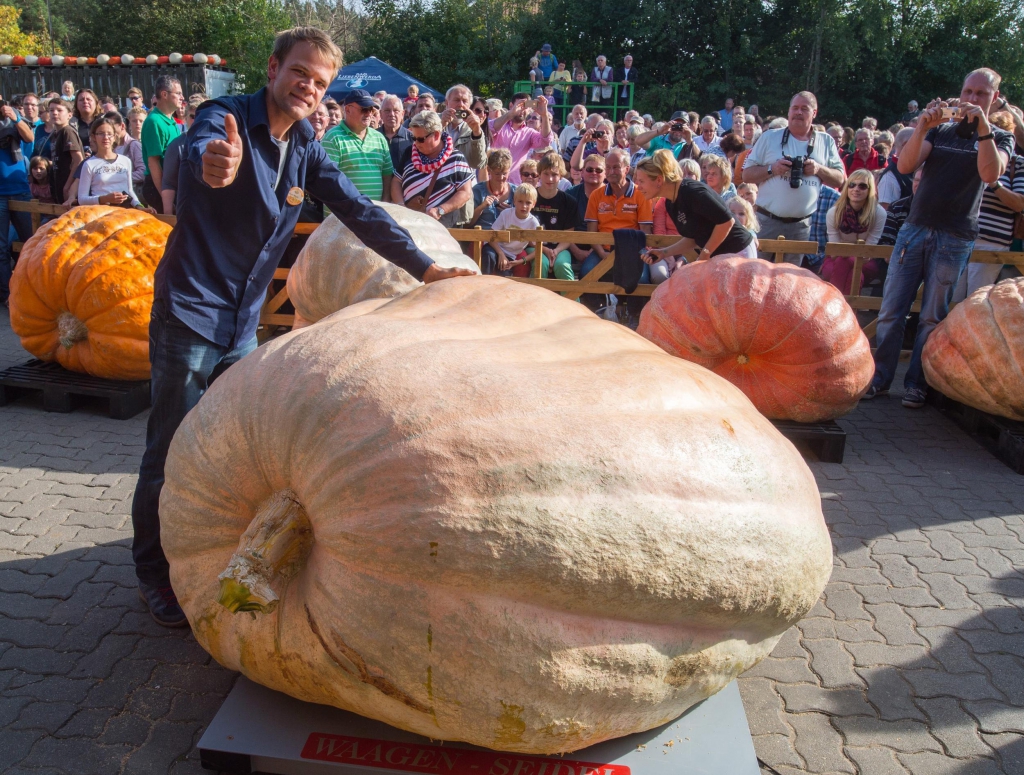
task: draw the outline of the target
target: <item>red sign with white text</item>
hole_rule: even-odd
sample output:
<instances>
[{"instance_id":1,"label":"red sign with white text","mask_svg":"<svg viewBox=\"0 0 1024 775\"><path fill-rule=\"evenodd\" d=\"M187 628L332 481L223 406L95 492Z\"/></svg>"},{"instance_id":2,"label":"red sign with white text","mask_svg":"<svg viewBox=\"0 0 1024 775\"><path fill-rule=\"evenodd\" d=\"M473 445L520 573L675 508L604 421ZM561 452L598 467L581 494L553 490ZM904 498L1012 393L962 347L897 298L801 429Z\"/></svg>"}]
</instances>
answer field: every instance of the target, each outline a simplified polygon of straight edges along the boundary
<instances>
[{"instance_id":1,"label":"red sign with white text","mask_svg":"<svg viewBox=\"0 0 1024 775\"><path fill-rule=\"evenodd\" d=\"M301 753L301 758L313 760L418 773L442 775L631 775L629 766L575 761L567 759L527 756L511 753L472 750L317 733L311 733Z\"/></svg>"}]
</instances>

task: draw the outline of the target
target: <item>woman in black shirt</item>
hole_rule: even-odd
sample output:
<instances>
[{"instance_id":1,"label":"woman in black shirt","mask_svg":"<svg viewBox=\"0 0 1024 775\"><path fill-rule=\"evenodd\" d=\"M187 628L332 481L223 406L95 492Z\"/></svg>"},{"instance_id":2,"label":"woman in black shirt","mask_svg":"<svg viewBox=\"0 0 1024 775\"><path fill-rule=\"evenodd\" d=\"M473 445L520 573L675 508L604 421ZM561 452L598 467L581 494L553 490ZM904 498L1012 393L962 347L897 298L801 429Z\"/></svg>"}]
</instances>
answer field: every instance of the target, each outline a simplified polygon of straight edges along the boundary
<instances>
[{"instance_id":1,"label":"woman in black shirt","mask_svg":"<svg viewBox=\"0 0 1024 775\"><path fill-rule=\"evenodd\" d=\"M703 182L683 179L679 166L670 151L662 149L637 164L634 182L648 200L665 197L666 212L681 236L680 242L665 248L648 250L643 259L648 263L660 261L664 256L687 255L697 246L701 247L699 260L715 257L736 257L757 258L751 232L736 223L730 212L717 194Z\"/></svg>"}]
</instances>

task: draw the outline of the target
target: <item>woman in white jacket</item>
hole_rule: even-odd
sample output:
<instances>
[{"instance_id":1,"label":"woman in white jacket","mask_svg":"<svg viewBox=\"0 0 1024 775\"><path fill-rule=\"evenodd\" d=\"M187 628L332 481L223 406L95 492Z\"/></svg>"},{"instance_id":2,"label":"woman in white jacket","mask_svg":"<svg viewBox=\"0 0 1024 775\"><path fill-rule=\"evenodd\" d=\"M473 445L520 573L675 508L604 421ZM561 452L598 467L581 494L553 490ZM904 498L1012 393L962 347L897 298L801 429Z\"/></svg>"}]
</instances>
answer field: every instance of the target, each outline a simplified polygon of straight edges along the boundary
<instances>
[{"instance_id":1,"label":"woman in white jacket","mask_svg":"<svg viewBox=\"0 0 1024 775\"><path fill-rule=\"evenodd\" d=\"M829 242L855 244L861 241L869 245L877 245L882 234L886 219L886 211L878 203L874 177L869 170L861 169L852 173L847 180L835 205L828 211L826 219ZM854 256L827 256L822 266L821 277L837 287L846 295L850 294L855 260ZM871 259L864 262L861 279L862 285L874 279L879 273L879 259Z\"/></svg>"}]
</instances>

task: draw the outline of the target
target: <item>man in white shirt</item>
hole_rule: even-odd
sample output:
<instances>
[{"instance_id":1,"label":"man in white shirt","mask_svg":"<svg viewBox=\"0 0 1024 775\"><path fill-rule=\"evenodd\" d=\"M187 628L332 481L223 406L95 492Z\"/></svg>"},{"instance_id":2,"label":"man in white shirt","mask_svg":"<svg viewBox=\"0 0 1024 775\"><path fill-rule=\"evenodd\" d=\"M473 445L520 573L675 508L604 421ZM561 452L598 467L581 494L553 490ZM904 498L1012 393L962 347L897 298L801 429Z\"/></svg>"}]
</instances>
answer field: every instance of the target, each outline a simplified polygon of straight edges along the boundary
<instances>
[{"instance_id":1,"label":"man in white shirt","mask_svg":"<svg viewBox=\"0 0 1024 775\"><path fill-rule=\"evenodd\" d=\"M566 149L571 141L581 135L584 129L588 114L587 108L581 104L573 107L569 115L569 120L566 126L562 130L558 138L560 148Z\"/></svg>"},{"instance_id":2,"label":"man in white shirt","mask_svg":"<svg viewBox=\"0 0 1024 775\"><path fill-rule=\"evenodd\" d=\"M704 117L701 122L701 134L694 139L694 143L702 153L708 153L725 157L725 153L720 149L720 138L718 134L718 125L714 117L709 115Z\"/></svg>"},{"instance_id":3,"label":"man in white shirt","mask_svg":"<svg viewBox=\"0 0 1024 775\"><path fill-rule=\"evenodd\" d=\"M811 92L803 91L795 95L790 102L787 127L765 131L744 162L743 181L759 185L757 209L761 225L760 238L767 239L807 240L810 232L810 219L815 212L821 184L841 190L846 178L845 169L834 140L826 132L814 132L812 125L817 112L817 100ZM804 257L800 254L785 254L786 262L799 265ZM794 160L801 162L797 174L793 174ZM762 254L762 258L770 258L770 254Z\"/></svg>"}]
</instances>

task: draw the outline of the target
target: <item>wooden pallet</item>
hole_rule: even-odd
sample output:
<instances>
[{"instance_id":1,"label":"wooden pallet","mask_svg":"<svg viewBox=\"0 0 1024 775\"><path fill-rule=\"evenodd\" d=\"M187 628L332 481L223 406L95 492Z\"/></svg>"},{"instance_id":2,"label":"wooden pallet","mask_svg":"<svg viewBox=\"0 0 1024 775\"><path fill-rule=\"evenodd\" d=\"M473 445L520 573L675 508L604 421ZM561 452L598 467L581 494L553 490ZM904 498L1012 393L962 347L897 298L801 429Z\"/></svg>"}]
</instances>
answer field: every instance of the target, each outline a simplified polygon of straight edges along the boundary
<instances>
[{"instance_id":1,"label":"wooden pallet","mask_svg":"<svg viewBox=\"0 0 1024 775\"><path fill-rule=\"evenodd\" d=\"M952 420L985 447L998 459L1017 474L1024 474L1024 423L988 413L961 403L948 397L934 389L929 389L927 403L933 406Z\"/></svg>"},{"instance_id":2,"label":"wooden pallet","mask_svg":"<svg viewBox=\"0 0 1024 775\"><path fill-rule=\"evenodd\" d=\"M814 452L820 462L842 463L844 458L846 439L846 433L834 420L812 423L804 423L788 420L770 420L780 433L792 442L800 442Z\"/></svg>"},{"instance_id":3,"label":"wooden pallet","mask_svg":"<svg viewBox=\"0 0 1024 775\"><path fill-rule=\"evenodd\" d=\"M0 373L0 406L5 405L22 395L41 391L44 410L55 412L71 412L81 398L98 398L107 400L109 416L113 419L130 419L150 406L150 381L131 381L109 380L67 370L56 363L33 359L24 364L9 368Z\"/></svg>"}]
</instances>

